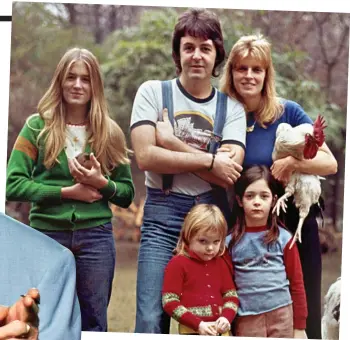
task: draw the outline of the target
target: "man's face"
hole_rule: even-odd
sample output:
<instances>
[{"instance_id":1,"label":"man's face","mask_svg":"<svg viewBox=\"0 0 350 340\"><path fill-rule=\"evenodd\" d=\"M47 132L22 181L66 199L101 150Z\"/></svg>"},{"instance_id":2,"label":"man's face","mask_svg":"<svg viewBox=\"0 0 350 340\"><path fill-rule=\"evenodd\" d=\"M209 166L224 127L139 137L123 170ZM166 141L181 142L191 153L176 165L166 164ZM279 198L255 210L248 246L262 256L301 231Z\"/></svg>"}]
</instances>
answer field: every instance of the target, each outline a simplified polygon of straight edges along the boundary
<instances>
[{"instance_id":1,"label":"man's face","mask_svg":"<svg viewBox=\"0 0 350 340\"><path fill-rule=\"evenodd\" d=\"M201 38L198 38L186 35L180 39L180 62L182 70L180 75L186 79L193 80L202 80L211 78L215 63L216 57L216 49L211 39L205 40Z\"/></svg>"}]
</instances>

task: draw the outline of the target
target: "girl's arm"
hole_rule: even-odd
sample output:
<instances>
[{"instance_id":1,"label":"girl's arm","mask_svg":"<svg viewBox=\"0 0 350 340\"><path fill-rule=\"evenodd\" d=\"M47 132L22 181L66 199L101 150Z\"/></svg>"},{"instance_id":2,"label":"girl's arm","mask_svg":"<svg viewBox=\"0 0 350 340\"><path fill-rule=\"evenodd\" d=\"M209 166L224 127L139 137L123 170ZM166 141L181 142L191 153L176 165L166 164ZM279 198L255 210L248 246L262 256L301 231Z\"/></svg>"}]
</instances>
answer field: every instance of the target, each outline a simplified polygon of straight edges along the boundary
<instances>
[{"instance_id":1,"label":"girl's arm","mask_svg":"<svg viewBox=\"0 0 350 340\"><path fill-rule=\"evenodd\" d=\"M99 192L112 203L119 206L123 208L128 208L134 198L135 191L132 179L130 165L126 164L121 164L115 169L111 173L110 177L107 177L107 182L104 187L100 188Z\"/></svg>"},{"instance_id":2,"label":"girl's arm","mask_svg":"<svg viewBox=\"0 0 350 340\"><path fill-rule=\"evenodd\" d=\"M233 265L229 266L228 263L232 262L232 260L228 253L227 248L226 251L222 258L222 261L220 261L222 277L222 294L224 303L222 312L221 316L225 317L231 324L237 313L238 308L239 304L238 296L236 291L236 287L233 280L234 273L233 272ZM231 262L226 263L228 258Z\"/></svg>"},{"instance_id":3,"label":"girl's arm","mask_svg":"<svg viewBox=\"0 0 350 340\"><path fill-rule=\"evenodd\" d=\"M298 249L295 243L291 249L289 248L292 241L292 237L287 244L284 249L284 262L286 270L287 277L290 283L290 290L291 296L293 303L293 313L294 329L304 330L306 327L306 319L308 314L306 297L304 285L302 269L299 256Z\"/></svg>"},{"instance_id":4,"label":"girl's arm","mask_svg":"<svg viewBox=\"0 0 350 340\"><path fill-rule=\"evenodd\" d=\"M59 203L61 200L61 192L62 186L56 185L51 185L35 182L32 178L32 172L37 163L39 151L36 145L36 131L28 127L26 122L15 143L8 163L7 172L6 199L10 201L15 201L46 202Z\"/></svg>"},{"instance_id":5,"label":"girl's arm","mask_svg":"<svg viewBox=\"0 0 350 340\"><path fill-rule=\"evenodd\" d=\"M92 165L91 169L86 168L80 164L75 158L69 160L69 168L72 175L76 181L90 186L98 190L106 200L108 200L112 203L121 207L126 208L130 205L134 197L134 187L131 175L130 165L126 164L121 164L113 170L110 176L104 176L101 170L101 166L95 156L91 152L90 159Z\"/></svg>"},{"instance_id":6,"label":"girl's arm","mask_svg":"<svg viewBox=\"0 0 350 340\"><path fill-rule=\"evenodd\" d=\"M74 183L70 186L64 186L56 184L61 179L51 180L51 184L40 183L40 180L33 180L32 174L36 166L42 167L42 171L38 178L41 176L43 181L48 182L45 177L49 174L50 170L45 169L43 164L38 164L38 157L40 160L39 150L36 143L37 134L41 130L35 126L37 122L35 119L30 119L30 128L27 122L22 129L15 143L8 163L7 174L6 197L7 201L17 201L42 202L56 204L60 204L62 200L69 199L77 200L91 203L102 198L101 194L94 188L78 183Z\"/></svg>"},{"instance_id":7,"label":"girl's arm","mask_svg":"<svg viewBox=\"0 0 350 340\"><path fill-rule=\"evenodd\" d=\"M197 331L202 320L191 312L184 306L182 305L180 300L181 294L183 290L184 274L183 261L184 257L180 255L177 255L169 262L165 270L164 277L162 293L162 302L163 308L167 314L173 318L180 323L196 331Z\"/></svg>"}]
</instances>

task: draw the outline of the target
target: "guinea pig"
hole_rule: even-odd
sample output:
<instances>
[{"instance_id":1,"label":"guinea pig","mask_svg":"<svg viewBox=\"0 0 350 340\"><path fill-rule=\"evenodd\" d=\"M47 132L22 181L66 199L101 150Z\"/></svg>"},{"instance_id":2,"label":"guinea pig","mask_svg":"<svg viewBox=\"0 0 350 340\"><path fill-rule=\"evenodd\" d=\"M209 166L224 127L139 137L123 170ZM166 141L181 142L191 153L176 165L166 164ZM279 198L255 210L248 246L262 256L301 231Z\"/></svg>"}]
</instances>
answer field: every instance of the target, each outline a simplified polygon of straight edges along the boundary
<instances>
[{"instance_id":1,"label":"guinea pig","mask_svg":"<svg viewBox=\"0 0 350 340\"><path fill-rule=\"evenodd\" d=\"M90 155L87 153L81 153L75 157L79 164L90 170L92 167L92 163L90 159Z\"/></svg>"}]
</instances>

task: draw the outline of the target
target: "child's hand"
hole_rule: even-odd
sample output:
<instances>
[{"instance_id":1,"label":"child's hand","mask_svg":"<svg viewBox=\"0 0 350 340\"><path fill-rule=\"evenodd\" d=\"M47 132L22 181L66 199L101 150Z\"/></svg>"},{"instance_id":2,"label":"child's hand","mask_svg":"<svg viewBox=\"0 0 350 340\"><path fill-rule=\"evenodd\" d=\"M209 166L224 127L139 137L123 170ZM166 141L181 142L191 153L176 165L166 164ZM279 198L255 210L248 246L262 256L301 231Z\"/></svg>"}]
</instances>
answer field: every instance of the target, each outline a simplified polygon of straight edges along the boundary
<instances>
[{"instance_id":1,"label":"child's hand","mask_svg":"<svg viewBox=\"0 0 350 340\"><path fill-rule=\"evenodd\" d=\"M294 333L293 338L298 339L308 339L306 334L305 330L298 329L294 329Z\"/></svg>"},{"instance_id":2,"label":"child's hand","mask_svg":"<svg viewBox=\"0 0 350 340\"><path fill-rule=\"evenodd\" d=\"M84 166L82 166L76 158L68 159L68 166L71 174L75 181L75 182L84 184L92 186L96 189L100 189L106 185L108 181L103 175L101 170L101 166L95 156L91 152L90 156L89 163L90 170Z\"/></svg>"},{"instance_id":3,"label":"child's hand","mask_svg":"<svg viewBox=\"0 0 350 340\"><path fill-rule=\"evenodd\" d=\"M222 333L228 332L229 331L231 327L229 321L224 317L219 317L216 321L215 325L217 330L217 332Z\"/></svg>"},{"instance_id":4,"label":"child's hand","mask_svg":"<svg viewBox=\"0 0 350 340\"><path fill-rule=\"evenodd\" d=\"M201 321L199 325L198 331L200 335L209 335L216 336L217 334L216 327L211 322L207 322Z\"/></svg>"}]
</instances>

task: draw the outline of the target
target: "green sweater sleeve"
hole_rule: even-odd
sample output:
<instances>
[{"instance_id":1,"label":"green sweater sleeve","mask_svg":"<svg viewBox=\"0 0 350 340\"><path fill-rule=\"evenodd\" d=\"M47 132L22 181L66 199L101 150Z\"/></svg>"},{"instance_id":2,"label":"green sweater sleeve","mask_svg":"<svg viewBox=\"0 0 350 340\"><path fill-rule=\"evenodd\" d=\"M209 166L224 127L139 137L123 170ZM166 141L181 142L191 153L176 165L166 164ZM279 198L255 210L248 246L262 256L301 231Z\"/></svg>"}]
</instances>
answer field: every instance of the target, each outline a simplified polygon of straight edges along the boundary
<instances>
[{"instance_id":1,"label":"green sweater sleeve","mask_svg":"<svg viewBox=\"0 0 350 340\"><path fill-rule=\"evenodd\" d=\"M102 195L112 203L119 206L123 208L127 208L131 203L134 197L135 192L134 187L132 180L130 165L126 164L121 164L113 170L110 177L108 177L108 182L100 191Z\"/></svg>"},{"instance_id":2,"label":"green sweater sleeve","mask_svg":"<svg viewBox=\"0 0 350 340\"><path fill-rule=\"evenodd\" d=\"M6 199L10 201L23 201L38 202L49 201L53 203L56 202L61 202L61 186L49 185L41 183L40 178L45 176L45 173L39 174L38 179L34 181L32 174L37 162L39 155L39 150L36 144L36 138L40 131L39 117L36 117L26 122L17 139L14 146L8 163L7 174Z\"/></svg>"}]
</instances>

